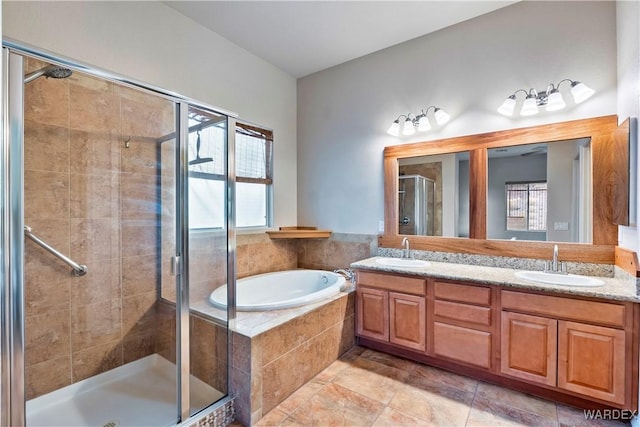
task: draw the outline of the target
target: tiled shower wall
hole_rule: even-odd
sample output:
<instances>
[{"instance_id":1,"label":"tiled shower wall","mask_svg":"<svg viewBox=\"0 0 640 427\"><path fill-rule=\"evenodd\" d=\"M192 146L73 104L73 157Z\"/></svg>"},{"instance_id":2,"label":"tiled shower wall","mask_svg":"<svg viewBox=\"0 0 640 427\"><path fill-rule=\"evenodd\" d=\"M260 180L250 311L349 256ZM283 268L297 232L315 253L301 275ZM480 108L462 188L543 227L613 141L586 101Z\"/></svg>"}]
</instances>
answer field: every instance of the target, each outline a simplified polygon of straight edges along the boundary
<instances>
[{"instance_id":1,"label":"tiled shower wall","mask_svg":"<svg viewBox=\"0 0 640 427\"><path fill-rule=\"evenodd\" d=\"M160 236L164 250L171 251L173 216L171 201L173 197L173 161L162 161L172 156L170 143L158 144L156 139L173 131L174 121L173 103L104 81L75 73L68 79L40 78L25 85L25 222L40 237L75 260L88 265L89 273L82 277L74 277L67 266L27 239L25 250L26 336L26 398L32 398L157 352L171 360L175 360L175 310L170 304L159 303L158 291L171 292L173 279L168 270L169 263L159 259ZM240 235L237 239L237 273L240 277L300 267L332 270L375 254L376 236L335 234L328 240L271 240L265 233ZM205 319L192 316L192 373L220 390L226 386L226 342L226 332ZM191 239L191 299L206 298L210 291L225 282L226 240L217 235L194 234ZM25 73L47 65L27 58Z\"/></svg>"},{"instance_id":2,"label":"tiled shower wall","mask_svg":"<svg viewBox=\"0 0 640 427\"><path fill-rule=\"evenodd\" d=\"M173 131L174 117L171 103L115 84L75 73L68 79L40 78L25 85L25 222L38 236L75 260L88 266L88 273L82 277L74 277L67 266L27 239L25 243L26 344L26 394L31 398L156 352L156 302L158 298L158 198L158 145L154 139ZM25 73L39 68L45 63L27 59ZM124 146L124 140L129 139L129 149Z\"/></svg>"}]
</instances>

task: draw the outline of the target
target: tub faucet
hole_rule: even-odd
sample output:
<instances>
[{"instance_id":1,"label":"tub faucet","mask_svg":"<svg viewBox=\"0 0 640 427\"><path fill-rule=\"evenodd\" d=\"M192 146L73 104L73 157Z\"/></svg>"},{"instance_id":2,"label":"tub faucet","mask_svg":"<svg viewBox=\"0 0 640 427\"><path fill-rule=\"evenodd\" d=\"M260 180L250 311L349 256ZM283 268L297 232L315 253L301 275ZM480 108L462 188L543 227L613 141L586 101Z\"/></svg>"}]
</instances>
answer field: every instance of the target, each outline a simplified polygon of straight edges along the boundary
<instances>
[{"instance_id":1,"label":"tub faucet","mask_svg":"<svg viewBox=\"0 0 640 427\"><path fill-rule=\"evenodd\" d=\"M562 261L558 261L558 245L554 245L553 252L553 257L551 261L545 261L545 273L562 274L567 274L566 268L566 264Z\"/></svg>"},{"instance_id":2,"label":"tub faucet","mask_svg":"<svg viewBox=\"0 0 640 427\"><path fill-rule=\"evenodd\" d=\"M406 237L404 237L401 244L404 246L402 258L411 258L410 248L410 244L408 238Z\"/></svg>"},{"instance_id":3,"label":"tub faucet","mask_svg":"<svg viewBox=\"0 0 640 427\"><path fill-rule=\"evenodd\" d=\"M347 280L353 282L351 283L355 283L356 276L355 272L352 269L348 268L345 269L343 268L339 269L337 269L333 271L334 273L342 275Z\"/></svg>"}]
</instances>

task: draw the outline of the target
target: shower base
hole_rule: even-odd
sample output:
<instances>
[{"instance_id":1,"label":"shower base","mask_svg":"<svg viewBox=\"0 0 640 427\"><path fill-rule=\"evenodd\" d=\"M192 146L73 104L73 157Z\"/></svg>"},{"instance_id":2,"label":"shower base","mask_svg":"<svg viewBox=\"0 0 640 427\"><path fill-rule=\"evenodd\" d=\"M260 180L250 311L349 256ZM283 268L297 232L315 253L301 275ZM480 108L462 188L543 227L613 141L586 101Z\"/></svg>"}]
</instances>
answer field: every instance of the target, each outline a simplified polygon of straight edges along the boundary
<instances>
[{"instance_id":1,"label":"shower base","mask_svg":"<svg viewBox=\"0 0 640 427\"><path fill-rule=\"evenodd\" d=\"M176 365L156 354L143 358L28 401L26 405L27 426L88 426L111 427L134 426L161 426L174 425L176 421ZM221 398L224 394L191 375L191 403L192 411L202 409Z\"/></svg>"}]
</instances>

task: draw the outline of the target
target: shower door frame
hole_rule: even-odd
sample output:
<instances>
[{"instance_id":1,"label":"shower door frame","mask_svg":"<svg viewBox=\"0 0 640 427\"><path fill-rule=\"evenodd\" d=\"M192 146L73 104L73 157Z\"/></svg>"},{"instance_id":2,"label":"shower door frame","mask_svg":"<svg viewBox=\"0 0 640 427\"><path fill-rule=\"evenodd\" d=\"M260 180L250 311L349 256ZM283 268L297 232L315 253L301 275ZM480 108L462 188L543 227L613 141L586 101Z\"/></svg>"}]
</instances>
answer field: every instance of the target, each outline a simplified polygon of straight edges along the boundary
<instances>
[{"instance_id":1,"label":"shower door frame","mask_svg":"<svg viewBox=\"0 0 640 427\"><path fill-rule=\"evenodd\" d=\"M9 40L3 38L1 85L2 104L0 154L0 249L7 249L0 252L0 374L0 425L26 426L25 370L24 359L25 342L24 281L24 149L24 133L23 58L30 57L57 64L115 83L148 92L173 102L176 113L176 227L176 244L174 258L178 260L176 272L176 366L177 372L176 417L178 424L193 422L211 409L226 404L230 399L231 326L235 318L235 273L236 269L235 192L235 126L237 114L156 87L105 71ZM226 396L195 414L190 414L190 394L189 343L190 331L188 247L189 234L188 211L188 110L191 106L226 117L227 129L226 153L227 163L226 203L228 308L227 313L227 385Z\"/></svg>"}]
</instances>

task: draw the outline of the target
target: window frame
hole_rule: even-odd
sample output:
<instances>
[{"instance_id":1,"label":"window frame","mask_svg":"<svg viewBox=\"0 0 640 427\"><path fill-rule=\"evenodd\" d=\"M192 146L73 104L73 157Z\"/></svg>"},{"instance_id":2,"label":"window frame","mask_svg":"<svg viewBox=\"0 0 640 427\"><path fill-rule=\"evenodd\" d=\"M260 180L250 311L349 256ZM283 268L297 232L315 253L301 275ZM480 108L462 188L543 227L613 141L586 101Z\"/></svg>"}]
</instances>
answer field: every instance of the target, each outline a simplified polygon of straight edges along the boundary
<instances>
[{"instance_id":1,"label":"window frame","mask_svg":"<svg viewBox=\"0 0 640 427\"><path fill-rule=\"evenodd\" d=\"M548 189L546 180L534 180L532 181L513 181L505 182L505 231L514 232L543 233L547 233L548 229L547 227L548 211L547 205ZM526 185L526 199L525 212L526 216L524 222L527 228L521 229L515 229L509 228L509 218L521 218L509 216L510 205L509 192L518 190L509 190L509 186L515 185ZM531 208L530 201L531 187L534 184L545 184L545 208L544 229L530 229Z\"/></svg>"},{"instance_id":2,"label":"window frame","mask_svg":"<svg viewBox=\"0 0 640 427\"><path fill-rule=\"evenodd\" d=\"M236 215L236 229L241 235L243 231L247 232L270 228L273 223L273 197L274 193L273 188L273 145L274 139L272 130L243 121L236 119L233 131L236 135L236 142L235 147L237 156L237 147L238 143L237 134L240 133L252 137L256 137L264 140L265 150L265 178L255 178L240 176L237 175L237 168L235 177L236 187L235 197L237 198L237 183L260 184L265 185L265 224L258 225L242 226L237 226L237 212ZM227 177L222 174L218 174L195 171L187 171L188 180L192 178L206 180L226 181ZM191 232L223 231L227 228L223 225L222 227L190 227Z\"/></svg>"}]
</instances>

